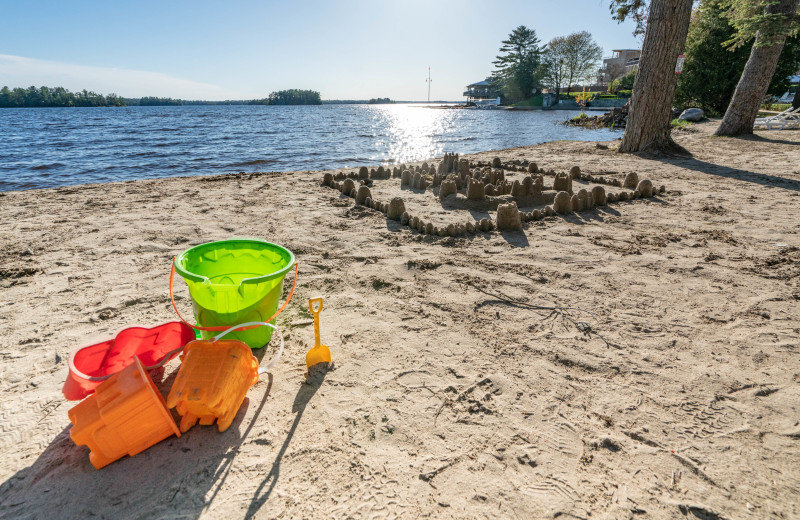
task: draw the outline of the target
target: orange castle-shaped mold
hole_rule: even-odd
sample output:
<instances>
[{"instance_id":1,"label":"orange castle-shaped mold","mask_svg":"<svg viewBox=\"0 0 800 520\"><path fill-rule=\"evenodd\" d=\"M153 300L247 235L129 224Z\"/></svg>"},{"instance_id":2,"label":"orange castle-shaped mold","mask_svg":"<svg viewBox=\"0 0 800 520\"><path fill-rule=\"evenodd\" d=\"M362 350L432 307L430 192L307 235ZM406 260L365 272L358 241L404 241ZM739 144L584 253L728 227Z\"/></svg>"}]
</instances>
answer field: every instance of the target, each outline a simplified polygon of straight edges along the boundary
<instances>
[{"instance_id":1,"label":"orange castle-shaped mold","mask_svg":"<svg viewBox=\"0 0 800 520\"><path fill-rule=\"evenodd\" d=\"M87 445L90 450L90 461L95 468L99 469L126 455L133 456L174 434L180 437L180 433L161 395L139 359L136 356L133 363L98 386L94 393L68 411L68 415L73 425L69 435L77 445Z\"/></svg>"},{"instance_id":2,"label":"orange castle-shaped mold","mask_svg":"<svg viewBox=\"0 0 800 520\"><path fill-rule=\"evenodd\" d=\"M237 340L220 340L216 341L196 340L187 344L181 357L182 362L177 376L166 401L169 408L177 407L177 412L181 415L180 430L184 433L199 421L201 425L211 425L216 419L219 432L223 432L230 426L244 399L249 388L258 381L258 360L252 355L251 350L245 343Z\"/></svg>"}]
</instances>

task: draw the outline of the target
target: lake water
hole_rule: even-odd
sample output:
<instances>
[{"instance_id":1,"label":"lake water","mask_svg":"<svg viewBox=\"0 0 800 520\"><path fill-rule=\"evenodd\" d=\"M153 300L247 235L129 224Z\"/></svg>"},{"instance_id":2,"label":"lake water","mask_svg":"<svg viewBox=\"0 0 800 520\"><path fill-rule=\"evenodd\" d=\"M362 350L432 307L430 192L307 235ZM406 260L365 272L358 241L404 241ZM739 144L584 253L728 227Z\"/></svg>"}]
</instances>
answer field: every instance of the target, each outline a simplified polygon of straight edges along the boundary
<instances>
[{"instance_id":1,"label":"lake water","mask_svg":"<svg viewBox=\"0 0 800 520\"><path fill-rule=\"evenodd\" d=\"M380 164L396 164L440 156L446 152L471 153L527 145L556 140L610 140L622 135L617 131L583 129L559 125L578 112L431 109L416 105L326 105L316 106L214 106L0 109L0 191L149 178L261 171L319 170Z\"/></svg>"}]
</instances>

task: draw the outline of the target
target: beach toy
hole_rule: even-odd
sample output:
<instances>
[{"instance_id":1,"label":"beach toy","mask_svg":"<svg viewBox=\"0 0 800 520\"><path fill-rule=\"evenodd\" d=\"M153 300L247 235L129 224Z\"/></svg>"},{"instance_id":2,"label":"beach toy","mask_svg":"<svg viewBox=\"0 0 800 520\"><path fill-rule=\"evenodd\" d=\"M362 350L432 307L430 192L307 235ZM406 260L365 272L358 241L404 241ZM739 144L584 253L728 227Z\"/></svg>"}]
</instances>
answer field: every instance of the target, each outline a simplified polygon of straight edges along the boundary
<instances>
[{"instance_id":1,"label":"beach toy","mask_svg":"<svg viewBox=\"0 0 800 520\"><path fill-rule=\"evenodd\" d=\"M232 239L199 245L184 251L173 260L173 267L170 279L170 295L173 306L180 317L173 295L173 281L175 270L184 279L188 286L198 326L189 325L202 331L202 338L208 340L213 336L212 332L225 330L238 323L251 322L271 322L284 309L291 299L297 279L297 266L294 255L284 247L261 240L247 239ZM252 348L260 348L270 341L272 328L241 327L230 338L245 342ZM292 290L283 306L278 310L278 304L283 288L284 277L291 269L295 266L295 278Z\"/></svg>"},{"instance_id":2,"label":"beach toy","mask_svg":"<svg viewBox=\"0 0 800 520\"><path fill-rule=\"evenodd\" d=\"M69 410L68 415L73 425L69 434L77 446L86 445L90 450L90 462L97 470L126 455L133 456L174 434L180 437L180 433L161 395L138 357L134 357L133 362L97 387L95 393Z\"/></svg>"},{"instance_id":3,"label":"beach toy","mask_svg":"<svg viewBox=\"0 0 800 520\"><path fill-rule=\"evenodd\" d=\"M182 363L166 401L169 408L175 408L182 417L180 424L180 432L185 432L199 421L201 425L211 425L216 419L219 432L223 432L230 426L244 399L249 388L257 382L260 374L266 372L279 360L283 350L283 339L279 332L280 348L272 361L260 370L258 361L244 342L237 340L221 340L222 337L240 327L234 326L210 340L196 340L187 344L181 357ZM241 326L264 326L275 328L272 324L264 322L251 322Z\"/></svg>"},{"instance_id":4,"label":"beach toy","mask_svg":"<svg viewBox=\"0 0 800 520\"><path fill-rule=\"evenodd\" d=\"M133 363L135 356L139 358L147 371L157 368L173 358L180 352L184 345L195 338L194 331L189 325L179 322L170 322L152 328L134 327L125 329L118 333L114 339L76 349L68 356L69 371L62 392L67 400L80 400L94 392L101 383Z\"/></svg>"},{"instance_id":5,"label":"beach toy","mask_svg":"<svg viewBox=\"0 0 800 520\"><path fill-rule=\"evenodd\" d=\"M315 346L307 352L306 359L307 371L313 366L320 363L332 363L331 355L329 347L321 344L320 338L319 319L319 315L323 307L323 298L316 298L314 299L309 299L309 311L313 314L314 318ZM315 311L314 305L318 303L318 307Z\"/></svg>"}]
</instances>

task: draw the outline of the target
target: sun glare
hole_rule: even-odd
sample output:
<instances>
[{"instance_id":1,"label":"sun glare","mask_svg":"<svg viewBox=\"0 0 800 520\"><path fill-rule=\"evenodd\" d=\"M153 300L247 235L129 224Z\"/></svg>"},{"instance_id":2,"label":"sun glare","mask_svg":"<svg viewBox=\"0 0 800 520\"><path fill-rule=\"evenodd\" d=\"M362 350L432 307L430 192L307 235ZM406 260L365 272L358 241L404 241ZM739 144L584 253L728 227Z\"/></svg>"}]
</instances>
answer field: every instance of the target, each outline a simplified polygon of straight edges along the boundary
<instances>
[{"instance_id":1,"label":"sun glare","mask_svg":"<svg viewBox=\"0 0 800 520\"><path fill-rule=\"evenodd\" d=\"M389 163L398 164L440 156L444 153L444 144L441 137L445 135L452 129L455 116L452 110L445 110L433 109L417 105L381 105L373 108L373 128L382 130L385 136L379 139L377 143L378 148L383 151L372 158Z\"/></svg>"}]
</instances>

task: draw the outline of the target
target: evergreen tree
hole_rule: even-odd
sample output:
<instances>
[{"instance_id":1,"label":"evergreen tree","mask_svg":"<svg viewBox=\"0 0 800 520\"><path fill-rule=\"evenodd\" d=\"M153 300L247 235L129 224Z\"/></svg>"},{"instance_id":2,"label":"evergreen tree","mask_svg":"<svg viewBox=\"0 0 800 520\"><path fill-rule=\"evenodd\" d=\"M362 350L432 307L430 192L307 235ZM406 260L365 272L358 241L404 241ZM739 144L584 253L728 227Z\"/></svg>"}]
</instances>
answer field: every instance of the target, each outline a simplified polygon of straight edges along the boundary
<instances>
[{"instance_id":1,"label":"evergreen tree","mask_svg":"<svg viewBox=\"0 0 800 520\"><path fill-rule=\"evenodd\" d=\"M728 16L728 8L724 0L703 0L693 15L686 46L684 67L679 79L676 95L676 105L680 107L695 106L702 108L710 115L719 116L724 113L730 101L750 53L749 49L744 46L729 49L725 44L735 38L736 30L730 23ZM787 38L777 66L767 91L771 95L781 95L789 89L789 83L787 77L795 73L800 65L800 37Z\"/></svg>"},{"instance_id":2,"label":"evergreen tree","mask_svg":"<svg viewBox=\"0 0 800 520\"><path fill-rule=\"evenodd\" d=\"M84 90L77 93L73 93L62 87L51 88L44 86L38 88L32 86L25 89L19 88L10 89L5 85L0 91L0 108L52 107L71 107L75 106L88 107L119 106L125 106L124 100L111 93L107 98L100 94Z\"/></svg>"},{"instance_id":3,"label":"evergreen tree","mask_svg":"<svg viewBox=\"0 0 800 520\"><path fill-rule=\"evenodd\" d=\"M502 90L507 99L512 102L526 99L532 95L534 89L539 85L542 48L538 45L539 40L534 30L521 25L512 31L507 40L503 40L499 55L494 62L495 70L492 77L493 83L502 86Z\"/></svg>"},{"instance_id":4,"label":"evergreen tree","mask_svg":"<svg viewBox=\"0 0 800 520\"><path fill-rule=\"evenodd\" d=\"M163 98L148 96L150 97L143 97L139 99L139 106L180 106L184 103L179 99L167 98Z\"/></svg>"},{"instance_id":5,"label":"evergreen tree","mask_svg":"<svg viewBox=\"0 0 800 520\"><path fill-rule=\"evenodd\" d=\"M267 99L259 100L255 100L250 103L252 104L283 105L320 105L322 104L319 92L310 90L290 89L270 93Z\"/></svg>"},{"instance_id":6,"label":"evergreen tree","mask_svg":"<svg viewBox=\"0 0 800 520\"><path fill-rule=\"evenodd\" d=\"M748 59L722 121L714 135L729 136L752 133L758 111L768 89L788 35L796 34L798 27L800 0L728 0L731 7L731 20L736 30L736 34L730 42L735 46L754 38L754 42Z\"/></svg>"}]
</instances>

